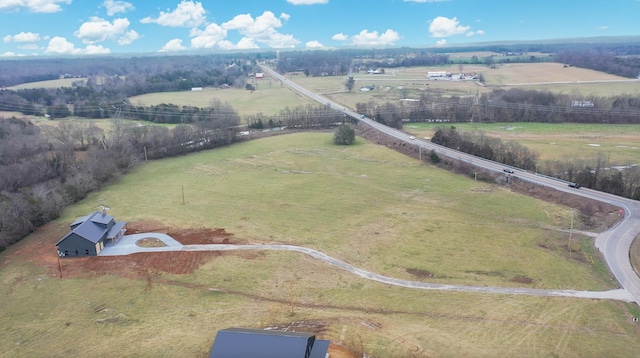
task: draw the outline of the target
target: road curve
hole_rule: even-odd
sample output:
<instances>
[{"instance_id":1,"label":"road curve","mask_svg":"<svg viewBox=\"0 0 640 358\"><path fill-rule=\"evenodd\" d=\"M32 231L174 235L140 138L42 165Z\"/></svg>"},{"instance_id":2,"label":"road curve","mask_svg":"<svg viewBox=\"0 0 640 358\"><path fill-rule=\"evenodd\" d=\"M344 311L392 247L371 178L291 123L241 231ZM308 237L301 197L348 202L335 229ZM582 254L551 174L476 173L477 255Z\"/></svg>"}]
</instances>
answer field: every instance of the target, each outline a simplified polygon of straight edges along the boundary
<instances>
[{"instance_id":1,"label":"road curve","mask_svg":"<svg viewBox=\"0 0 640 358\"><path fill-rule=\"evenodd\" d=\"M596 246L601 252L613 275L636 303L640 305L640 279L631 266L629 255L631 245L636 236L640 233L640 202L633 200L585 188L579 189L569 188L566 182L558 179L543 176L513 168L515 172L510 175L519 179L565 192L611 204L620 207L624 212L624 217L617 225L602 233L596 239ZM470 163L479 167L501 173L505 165L477 157L419 139L412 139L410 135L402 131L391 128L374 121L344 107L308 90L300 85L288 80L283 76L267 66L262 66L263 71L280 81L286 86L320 103L341 111L347 115L360 121L375 129L395 138L417 146L422 150L434 151L441 156L445 156Z\"/></svg>"}]
</instances>

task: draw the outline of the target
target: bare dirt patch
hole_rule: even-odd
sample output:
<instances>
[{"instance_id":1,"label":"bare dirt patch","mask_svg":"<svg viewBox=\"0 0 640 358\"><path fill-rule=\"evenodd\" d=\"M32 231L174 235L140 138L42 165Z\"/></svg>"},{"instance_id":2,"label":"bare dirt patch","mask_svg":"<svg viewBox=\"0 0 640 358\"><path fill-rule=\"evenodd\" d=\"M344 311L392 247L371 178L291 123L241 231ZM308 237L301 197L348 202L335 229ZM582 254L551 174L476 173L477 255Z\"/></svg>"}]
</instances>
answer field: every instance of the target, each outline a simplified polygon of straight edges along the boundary
<instances>
[{"instance_id":1,"label":"bare dirt patch","mask_svg":"<svg viewBox=\"0 0 640 358\"><path fill-rule=\"evenodd\" d=\"M515 276L517 277L513 277L510 281L523 284L531 284L533 281L533 279L523 276Z\"/></svg>"},{"instance_id":2,"label":"bare dirt patch","mask_svg":"<svg viewBox=\"0 0 640 358\"><path fill-rule=\"evenodd\" d=\"M416 277L421 279L433 277L433 273L430 272L426 270L417 269L413 268L408 268L407 267L406 272Z\"/></svg>"},{"instance_id":3,"label":"bare dirt patch","mask_svg":"<svg viewBox=\"0 0 640 358\"><path fill-rule=\"evenodd\" d=\"M12 255L4 255L5 261L0 263L0 267L12 260L25 260L47 268L52 276L58 276L62 274L63 278L111 274L127 277L147 279L147 282L163 273L182 274L190 274L210 260L223 255L239 255L246 259L255 259L261 255L252 253L212 252L202 251L186 252L180 251L172 252L139 253L122 256L104 256L58 259L55 243L68 231L68 227L56 223L50 222L37 230L30 239L24 240L16 244L11 248L17 251ZM233 244L246 243L246 241L237 239L234 235L220 228L198 228L188 229L164 227L160 224L152 222L133 222L128 224L127 234L135 234L147 232L159 232L168 234L183 245L196 244ZM143 244L152 244L151 240L142 239Z\"/></svg>"}]
</instances>

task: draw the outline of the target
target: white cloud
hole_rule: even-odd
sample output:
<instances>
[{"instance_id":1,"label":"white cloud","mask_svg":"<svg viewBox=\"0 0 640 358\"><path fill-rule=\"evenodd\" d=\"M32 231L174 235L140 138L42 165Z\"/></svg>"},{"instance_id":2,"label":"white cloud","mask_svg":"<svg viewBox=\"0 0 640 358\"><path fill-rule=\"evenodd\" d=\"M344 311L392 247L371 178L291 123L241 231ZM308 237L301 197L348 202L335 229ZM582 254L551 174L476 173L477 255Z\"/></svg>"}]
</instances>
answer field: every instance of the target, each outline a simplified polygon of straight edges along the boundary
<instances>
[{"instance_id":1,"label":"white cloud","mask_svg":"<svg viewBox=\"0 0 640 358\"><path fill-rule=\"evenodd\" d=\"M443 47L447 45L447 43L446 39L441 39L436 42L436 47Z\"/></svg>"},{"instance_id":2,"label":"white cloud","mask_svg":"<svg viewBox=\"0 0 640 358\"><path fill-rule=\"evenodd\" d=\"M13 35L6 35L3 39L4 42L18 42L22 43L27 42L31 43L32 42L36 42L41 40L40 35L37 33L25 32L21 32L17 34L12 36Z\"/></svg>"},{"instance_id":3,"label":"white cloud","mask_svg":"<svg viewBox=\"0 0 640 358\"><path fill-rule=\"evenodd\" d=\"M342 33L337 33L339 34L336 34L331 37L333 40L340 41L344 41L348 40L348 36Z\"/></svg>"},{"instance_id":4,"label":"white cloud","mask_svg":"<svg viewBox=\"0 0 640 358\"><path fill-rule=\"evenodd\" d=\"M82 54L105 54L110 53L110 50L99 45L88 45L85 49L79 48L75 48L75 45L69 42L66 38L57 36L51 39L44 53L55 54L73 55Z\"/></svg>"},{"instance_id":5,"label":"white cloud","mask_svg":"<svg viewBox=\"0 0 640 358\"><path fill-rule=\"evenodd\" d=\"M608 26L597 26L595 29L599 31L606 30L608 30Z\"/></svg>"},{"instance_id":6,"label":"white cloud","mask_svg":"<svg viewBox=\"0 0 640 358\"><path fill-rule=\"evenodd\" d=\"M203 30L196 29L192 29L191 34L191 46L198 49L207 48L212 48L219 44L225 39L227 35L227 31L220 26L216 24L210 24Z\"/></svg>"},{"instance_id":7,"label":"white cloud","mask_svg":"<svg viewBox=\"0 0 640 358\"><path fill-rule=\"evenodd\" d=\"M135 9L134 5L130 3L125 1L113 0L105 0L103 4L107 11L107 16L112 16L118 13L124 13Z\"/></svg>"},{"instance_id":8,"label":"white cloud","mask_svg":"<svg viewBox=\"0 0 640 358\"><path fill-rule=\"evenodd\" d=\"M120 44L130 44L141 36L138 33L132 30L128 30L130 23L127 18L122 18L114 19L113 22L97 17L93 17L87 22L83 23L80 28L73 34L87 44L91 44L104 41L110 39L117 39Z\"/></svg>"},{"instance_id":9,"label":"white cloud","mask_svg":"<svg viewBox=\"0 0 640 358\"><path fill-rule=\"evenodd\" d=\"M459 22L456 17L450 18L439 16L432 20L429 27L429 31L432 37L447 37L455 35L467 33L471 28L470 26L462 26Z\"/></svg>"},{"instance_id":10,"label":"white cloud","mask_svg":"<svg viewBox=\"0 0 640 358\"><path fill-rule=\"evenodd\" d=\"M305 44L307 48L322 48L324 47L323 44L318 41L312 40L314 41L309 41Z\"/></svg>"},{"instance_id":11,"label":"white cloud","mask_svg":"<svg viewBox=\"0 0 640 358\"><path fill-rule=\"evenodd\" d=\"M31 12L38 13L51 13L58 12L62 10L60 4L71 4L72 0L0 0L0 11L18 11L24 8Z\"/></svg>"},{"instance_id":12,"label":"white cloud","mask_svg":"<svg viewBox=\"0 0 640 358\"><path fill-rule=\"evenodd\" d=\"M396 31L389 29L383 33L379 35L377 31L370 32L365 29L358 34L351 37L351 43L355 45L362 46L377 46L381 45L384 46L388 45L392 45L400 39L400 35Z\"/></svg>"},{"instance_id":13,"label":"white cloud","mask_svg":"<svg viewBox=\"0 0 640 358\"><path fill-rule=\"evenodd\" d=\"M17 54L13 52L6 52L2 54L0 54L0 57L12 57L17 56Z\"/></svg>"},{"instance_id":14,"label":"white cloud","mask_svg":"<svg viewBox=\"0 0 640 358\"><path fill-rule=\"evenodd\" d=\"M185 50L187 48L182 45L182 40L180 39L172 39L163 46L159 52L169 52Z\"/></svg>"},{"instance_id":15,"label":"white cloud","mask_svg":"<svg viewBox=\"0 0 640 358\"><path fill-rule=\"evenodd\" d=\"M128 45L132 43L141 37L135 30L129 30L122 36L116 42L120 45Z\"/></svg>"},{"instance_id":16,"label":"white cloud","mask_svg":"<svg viewBox=\"0 0 640 358\"><path fill-rule=\"evenodd\" d=\"M143 23L157 23L158 25L170 27L193 27L198 26L204 23L206 19L205 15L206 12L200 2L196 2L184 0L178 4L175 10L166 12L161 11L159 16L157 18L147 17L140 20Z\"/></svg>"},{"instance_id":17,"label":"white cloud","mask_svg":"<svg viewBox=\"0 0 640 358\"><path fill-rule=\"evenodd\" d=\"M330 1L328 0L287 0L288 3L295 5L307 5L322 4L326 4Z\"/></svg>"},{"instance_id":18,"label":"white cloud","mask_svg":"<svg viewBox=\"0 0 640 358\"><path fill-rule=\"evenodd\" d=\"M236 48L241 49L254 49L259 48L259 47L252 38L244 37L237 43Z\"/></svg>"},{"instance_id":19,"label":"white cloud","mask_svg":"<svg viewBox=\"0 0 640 358\"><path fill-rule=\"evenodd\" d=\"M262 15L258 16L254 19L250 14L241 14L236 16L231 20L222 24L221 27L226 30L237 30L245 37L252 40L254 44L257 43L262 43L274 48L282 48L293 47L300 42L291 35L279 33L276 29L283 25L282 20L287 21L291 16L283 12L278 18L270 11L265 11Z\"/></svg>"},{"instance_id":20,"label":"white cloud","mask_svg":"<svg viewBox=\"0 0 640 358\"><path fill-rule=\"evenodd\" d=\"M479 36L483 35L486 33L482 30L479 30L475 31L470 31L465 34L465 36L470 37L478 35Z\"/></svg>"}]
</instances>

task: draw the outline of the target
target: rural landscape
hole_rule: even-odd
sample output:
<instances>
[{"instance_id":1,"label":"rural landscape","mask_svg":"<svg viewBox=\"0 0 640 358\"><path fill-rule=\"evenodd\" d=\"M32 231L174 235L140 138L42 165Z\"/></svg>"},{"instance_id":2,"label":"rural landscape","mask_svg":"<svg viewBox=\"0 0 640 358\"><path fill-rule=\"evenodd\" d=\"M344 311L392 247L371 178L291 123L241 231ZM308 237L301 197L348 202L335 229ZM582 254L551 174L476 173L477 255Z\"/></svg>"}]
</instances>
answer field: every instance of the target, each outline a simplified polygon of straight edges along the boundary
<instances>
[{"instance_id":1,"label":"rural landscape","mask_svg":"<svg viewBox=\"0 0 640 358\"><path fill-rule=\"evenodd\" d=\"M328 357L634 357L640 349L640 308L613 272L596 242L626 218L624 207L576 195L577 191L599 192L637 201L640 197L640 62L637 43L606 45L607 57L577 45L490 46L445 52L416 49L249 52L201 55L0 60L0 321L0 357L116 356L208 357L217 331L230 327L310 332L331 342ZM133 254L62 257L56 246L77 219L97 211L127 222L126 235L142 235ZM640 274L640 243L635 239L629 252L632 267ZM162 251L166 244L150 233L166 234L177 241L183 249ZM561 183L563 191L524 179L537 176ZM297 85L330 102L320 102L293 89ZM377 129L378 124L401 131L402 138ZM470 162L446 149L475 156ZM482 167L481 160L491 160L493 167Z\"/></svg>"}]
</instances>

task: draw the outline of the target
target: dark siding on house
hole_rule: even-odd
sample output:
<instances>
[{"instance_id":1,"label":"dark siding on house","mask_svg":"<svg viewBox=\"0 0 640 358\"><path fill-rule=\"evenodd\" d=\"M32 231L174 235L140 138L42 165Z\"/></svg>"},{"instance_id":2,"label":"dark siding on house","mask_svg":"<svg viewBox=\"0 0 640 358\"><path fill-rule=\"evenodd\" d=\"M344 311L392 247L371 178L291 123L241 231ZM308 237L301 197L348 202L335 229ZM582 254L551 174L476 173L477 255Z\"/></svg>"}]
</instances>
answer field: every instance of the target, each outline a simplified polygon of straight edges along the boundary
<instances>
[{"instance_id":1,"label":"dark siding on house","mask_svg":"<svg viewBox=\"0 0 640 358\"><path fill-rule=\"evenodd\" d=\"M85 239L74 233L70 233L66 238L59 243L58 248L59 256L64 257L68 257L87 256L91 255L93 256L97 255L95 244Z\"/></svg>"}]
</instances>

